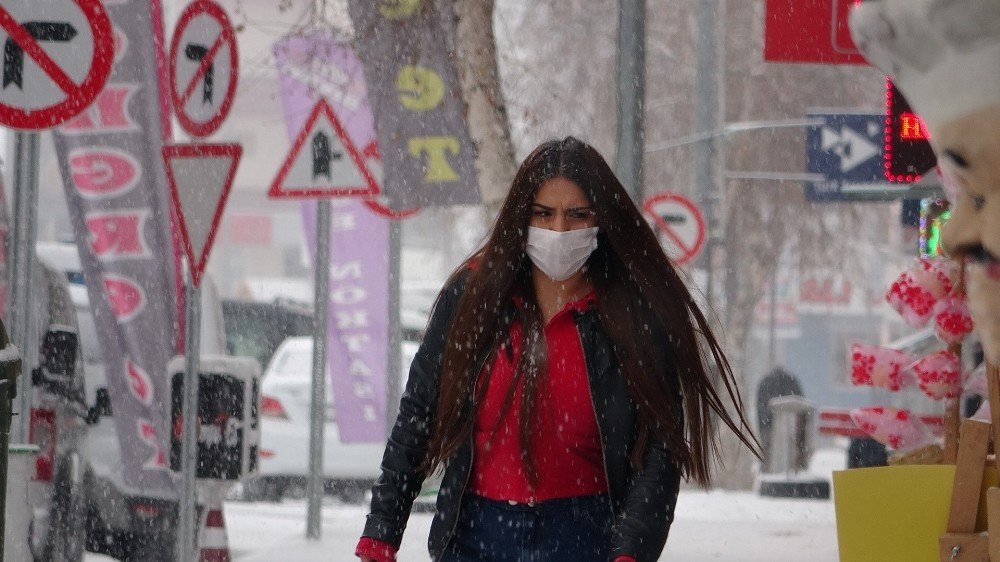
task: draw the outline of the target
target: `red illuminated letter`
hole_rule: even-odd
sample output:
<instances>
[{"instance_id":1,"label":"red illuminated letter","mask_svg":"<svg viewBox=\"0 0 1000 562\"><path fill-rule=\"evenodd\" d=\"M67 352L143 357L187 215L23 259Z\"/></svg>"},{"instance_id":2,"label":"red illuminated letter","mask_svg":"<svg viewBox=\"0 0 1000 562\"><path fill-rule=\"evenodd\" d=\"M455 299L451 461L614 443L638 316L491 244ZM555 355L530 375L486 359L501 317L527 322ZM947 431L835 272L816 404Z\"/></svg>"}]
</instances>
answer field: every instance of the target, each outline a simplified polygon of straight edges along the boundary
<instances>
[{"instance_id":1,"label":"red illuminated letter","mask_svg":"<svg viewBox=\"0 0 1000 562\"><path fill-rule=\"evenodd\" d=\"M906 140L926 140L930 137L926 134L926 130L922 121L915 113L903 113L899 116L901 121L900 128L900 138Z\"/></svg>"}]
</instances>

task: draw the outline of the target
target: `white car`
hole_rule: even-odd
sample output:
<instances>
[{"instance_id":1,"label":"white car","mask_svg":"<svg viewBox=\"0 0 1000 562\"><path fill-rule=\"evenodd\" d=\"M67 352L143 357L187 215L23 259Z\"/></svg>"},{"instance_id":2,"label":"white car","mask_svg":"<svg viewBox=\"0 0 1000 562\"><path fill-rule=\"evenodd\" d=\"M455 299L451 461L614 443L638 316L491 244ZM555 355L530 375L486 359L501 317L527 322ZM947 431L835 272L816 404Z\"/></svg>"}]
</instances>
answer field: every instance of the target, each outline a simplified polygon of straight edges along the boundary
<instances>
[{"instance_id":1,"label":"white car","mask_svg":"<svg viewBox=\"0 0 1000 562\"><path fill-rule=\"evenodd\" d=\"M289 337L278 348L264 374L261 389L261 436L259 477L245 487L248 499L280 500L287 492L303 492L308 475L310 400L313 343L311 337ZM332 391L326 383L327 410L324 430L323 467L326 491L334 493L346 501L359 502L380 473L380 466L385 443L346 444L341 442L334 409ZM401 379L404 379L418 347L417 343L405 340L401 346Z\"/></svg>"}]
</instances>

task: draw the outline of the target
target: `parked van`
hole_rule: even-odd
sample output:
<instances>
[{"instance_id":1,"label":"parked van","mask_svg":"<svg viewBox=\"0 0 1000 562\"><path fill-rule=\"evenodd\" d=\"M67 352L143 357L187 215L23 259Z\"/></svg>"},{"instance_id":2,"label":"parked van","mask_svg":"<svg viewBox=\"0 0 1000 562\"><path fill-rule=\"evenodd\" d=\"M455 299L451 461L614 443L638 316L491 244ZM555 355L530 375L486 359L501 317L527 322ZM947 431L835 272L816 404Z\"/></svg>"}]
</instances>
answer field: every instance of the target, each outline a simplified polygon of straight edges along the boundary
<instances>
[{"instance_id":1,"label":"parked van","mask_svg":"<svg viewBox=\"0 0 1000 562\"><path fill-rule=\"evenodd\" d=\"M87 468L83 475L84 513L78 532L85 533L87 550L108 555L127 561L165 561L174 559L177 496L170 491L141 489L127 485L124 478L122 458L106 377L99 336L94 320L78 254L75 245L63 243L39 243L39 254L55 266L70 283L71 306L78 320L80 349L86 384L84 392L89 426L79 447L80 456ZM222 312L217 293L209 278L202 281L201 350L204 355L226 353Z\"/></svg>"}]
</instances>

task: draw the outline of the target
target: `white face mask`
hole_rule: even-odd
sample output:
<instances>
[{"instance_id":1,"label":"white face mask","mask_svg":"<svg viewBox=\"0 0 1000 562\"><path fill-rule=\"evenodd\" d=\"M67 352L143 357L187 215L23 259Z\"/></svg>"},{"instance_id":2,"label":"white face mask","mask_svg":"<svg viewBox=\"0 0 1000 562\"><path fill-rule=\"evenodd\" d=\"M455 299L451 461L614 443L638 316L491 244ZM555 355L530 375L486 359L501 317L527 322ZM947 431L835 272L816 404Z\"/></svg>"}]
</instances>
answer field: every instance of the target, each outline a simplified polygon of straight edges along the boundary
<instances>
[{"instance_id":1,"label":"white face mask","mask_svg":"<svg viewBox=\"0 0 1000 562\"><path fill-rule=\"evenodd\" d=\"M584 264L591 254L597 247L597 239L598 227L579 229L561 232L529 226L526 247L526 252L534 264L549 277L556 281L563 281L573 276Z\"/></svg>"}]
</instances>

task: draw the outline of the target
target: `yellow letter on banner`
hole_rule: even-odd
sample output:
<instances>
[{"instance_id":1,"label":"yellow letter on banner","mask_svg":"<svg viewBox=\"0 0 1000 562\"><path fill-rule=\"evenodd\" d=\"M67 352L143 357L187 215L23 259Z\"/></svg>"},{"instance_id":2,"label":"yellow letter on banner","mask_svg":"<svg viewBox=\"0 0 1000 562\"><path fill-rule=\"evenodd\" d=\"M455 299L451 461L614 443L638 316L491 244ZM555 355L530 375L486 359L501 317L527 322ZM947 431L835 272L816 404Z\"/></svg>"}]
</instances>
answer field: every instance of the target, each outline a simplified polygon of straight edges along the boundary
<instances>
[{"instance_id":1,"label":"yellow letter on banner","mask_svg":"<svg viewBox=\"0 0 1000 562\"><path fill-rule=\"evenodd\" d=\"M413 15L421 5L421 0L380 0L378 7L380 14L389 19L398 20L407 18Z\"/></svg>"},{"instance_id":2,"label":"yellow letter on banner","mask_svg":"<svg viewBox=\"0 0 1000 562\"><path fill-rule=\"evenodd\" d=\"M456 181L461 178L450 165L445 155L446 150L454 156L458 155L460 148L458 139L452 136L439 136L435 137L417 137L409 139L408 144L409 152L415 157L419 158L426 153L425 167L426 171L424 181L431 183Z\"/></svg>"},{"instance_id":3,"label":"yellow letter on banner","mask_svg":"<svg viewBox=\"0 0 1000 562\"><path fill-rule=\"evenodd\" d=\"M435 72L428 68L416 66L403 66L397 75L396 85L400 101L405 108L411 111L418 112L430 110L440 104L444 95L445 87L442 78Z\"/></svg>"}]
</instances>

